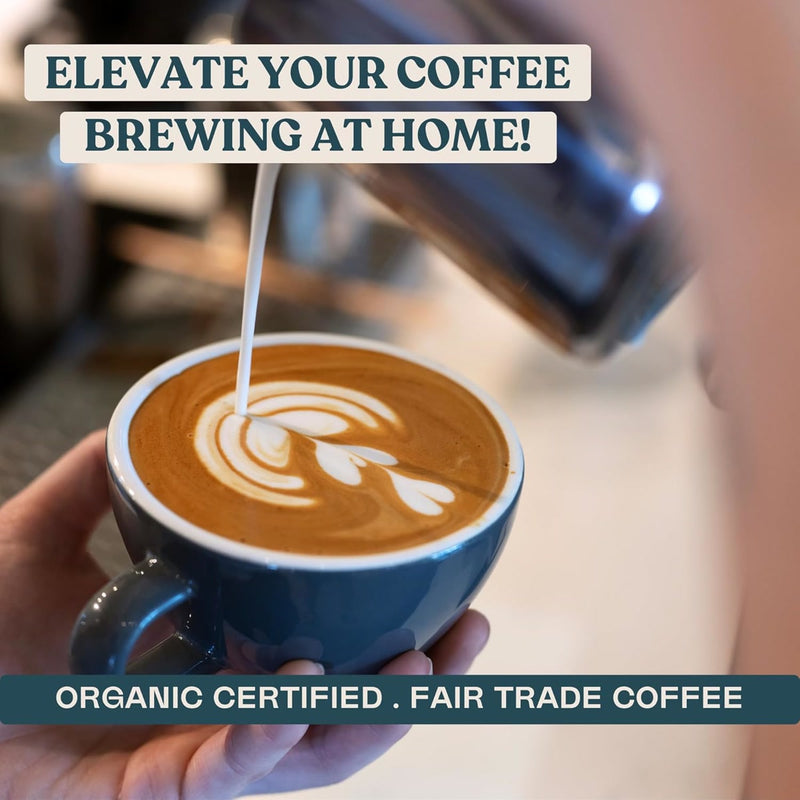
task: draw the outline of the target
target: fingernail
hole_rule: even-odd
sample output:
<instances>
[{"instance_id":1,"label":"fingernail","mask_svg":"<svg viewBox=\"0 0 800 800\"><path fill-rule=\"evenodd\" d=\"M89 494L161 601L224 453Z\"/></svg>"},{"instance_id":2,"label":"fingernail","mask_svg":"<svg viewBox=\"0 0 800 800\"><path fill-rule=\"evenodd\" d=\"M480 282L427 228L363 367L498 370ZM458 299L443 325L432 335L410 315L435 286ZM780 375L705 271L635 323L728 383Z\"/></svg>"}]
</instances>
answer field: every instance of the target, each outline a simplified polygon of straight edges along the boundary
<instances>
[{"instance_id":1,"label":"fingernail","mask_svg":"<svg viewBox=\"0 0 800 800\"><path fill-rule=\"evenodd\" d=\"M321 663L317 662L312 662L312 665L316 671L318 675L324 675L325 673L325 669L323 665Z\"/></svg>"},{"instance_id":2,"label":"fingernail","mask_svg":"<svg viewBox=\"0 0 800 800\"><path fill-rule=\"evenodd\" d=\"M427 664L428 666L427 675L433 675L433 664L432 660L428 657L426 655Z\"/></svg>"}]
</instances>

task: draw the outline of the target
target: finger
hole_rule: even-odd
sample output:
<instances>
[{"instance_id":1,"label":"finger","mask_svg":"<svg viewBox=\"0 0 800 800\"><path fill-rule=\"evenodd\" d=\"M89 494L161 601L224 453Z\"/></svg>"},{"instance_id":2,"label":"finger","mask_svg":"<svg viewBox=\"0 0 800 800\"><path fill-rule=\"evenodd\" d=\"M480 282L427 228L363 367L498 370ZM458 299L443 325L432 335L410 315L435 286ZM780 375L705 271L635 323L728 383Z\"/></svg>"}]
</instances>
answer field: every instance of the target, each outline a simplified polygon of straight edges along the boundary
<instances>
[{"instance_id":1,"label":"finger","mask_svg":"<svg viewBox=\"0 0 800 800\"><path fill-rule=\"evenodd\" d=\"M326 785L344 780L378 758L388 750L410 730L410 725L363 725L312 726L302 741L257 788L265 792L281 792ZM430 675L432 666L429 658L421 651L408 651L390 662L379 673L385 675Z\"/></svg>"},{"instance_id":2,"label":"finger","mask_svg":"<svg viewBox=\"0 0 800 800\"><path fill-rule=\"evenodd\" d=\"M431 675L433 670L433 666L430 658L420 651L414 650L402 654L391 661L380 670L379 674L384 675Z\"/></svg>"},{"instance_id":3,"label":"finger","mask_svg":"<svg viewBox=\"0 0 800 800\"><path fill-rule=\"evenodd\" d=\"M5 541L15 541L40 551L55 559L67 557L83 550L87 539L99 519L109 506L109 497L105 465L104 440L105 432L97 431L84 439L0 509L0 536Z\"/></svg>"},{"instance_id":4,"label":"finger","mask_svg":"<svg viewBox=\"0 0 800 800\"><path fill-rule=\"evenodd\" d=\"M463 674L468 670L477 656L484 648L488 640L490 632L489 623L485 616L469 608L455 624L428 652L434 666L434 673L439 675L454 674Z\"/></svg>"},{"instance_id":5,"label":"finger","mask_svg":"<svg viewBox=\"0 0 800 800\"><path fill-rule=\"evenodd\" d=\"M217 800L237 795L252 784L270 773L281 760L300 740L308 728L305 724L288 725L254 725L226 726L215 733L198 748L187 765L182 795L189 800ZM276 674L295 675L319 675L323 672L318 665L308 661L294 661L283 666Z\"/></svg>"}]
</instances>

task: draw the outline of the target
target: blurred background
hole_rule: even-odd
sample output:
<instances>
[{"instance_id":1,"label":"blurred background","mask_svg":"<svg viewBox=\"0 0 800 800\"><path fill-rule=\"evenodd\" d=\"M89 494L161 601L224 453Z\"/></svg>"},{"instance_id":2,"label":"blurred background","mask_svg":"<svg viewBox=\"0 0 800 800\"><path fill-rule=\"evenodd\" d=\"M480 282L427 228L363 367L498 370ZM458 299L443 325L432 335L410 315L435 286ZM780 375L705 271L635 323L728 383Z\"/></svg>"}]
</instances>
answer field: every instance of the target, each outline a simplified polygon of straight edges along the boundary
<instances>
[{"instance_id":1,"label":"blurred background","mask_svg":"<svg viewBox=\"0 0 800 800\"><path fill-rule=\"evenodd\" d=\"M341 171L311 164L283 168L266 257L257 330L319 330L351 333L392 341L447 364L487 389L508 411L522 439L528 472L515 528L504 556L476 605L492 619L493 637L474 669L483 673L725 673L732 659L737 613L735 566L725 513L719 413L708 403L696 365L704 334L693 282L654 319L685 277L687 263L662 212L662 185L650 153L622 112L598 88L587 112L566 103L559 112L559 162L551 167ZM351 0L329 3L250 2L247 9L218 3L101 2L94 0L1 0L0 22L0 501L15 493L85 433L105 425L120 395L143 373L175 354L205 343L238 335L254 167L208 165L63 165L58 158L58 114L63 108L23 101L21 48L28 42L133 42L318 41L329 19L331 41L439 41L445 27L456 41L560 41L519 23L520 2L395 3L392 15L377 14L387 3ZM721 727L430 727L418 727L379 763L341 785L294 795L303 798L735 798L740 784L744 751L740 732ZM129 564L112 519L106 518L91 542L93 553L112 574Z\"/></svg>"}]
</instances>

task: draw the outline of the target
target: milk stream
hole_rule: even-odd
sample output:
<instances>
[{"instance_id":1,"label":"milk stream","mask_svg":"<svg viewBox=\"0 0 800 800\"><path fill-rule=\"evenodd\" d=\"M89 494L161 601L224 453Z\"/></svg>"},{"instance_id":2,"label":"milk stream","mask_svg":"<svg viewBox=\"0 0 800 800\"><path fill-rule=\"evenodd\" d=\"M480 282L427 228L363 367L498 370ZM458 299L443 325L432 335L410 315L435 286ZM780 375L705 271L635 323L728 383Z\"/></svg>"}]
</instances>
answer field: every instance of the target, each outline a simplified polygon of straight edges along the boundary
<instances>
[{"instance_id":1,"label":"milk stream","mask_svg":"<svg viewBox=\"0 0 800 800\"><path fill-rule=\"evenodd\" d=\"M237 415L245 416L247 412L251 370L253 343L265 247L271 215L275 188L280 164L263 164L258 165L251 221L251 227L243 307L243 313L236 385L235 411Z\"/></svg>"},{"instance_id":2,"label":"milk stream","mask_svg":"<svg viewBox=\"0 0 800 800\"><path fill-rule=\"evenodd\" d=\"M276 381L251 384L252 352L264 254L279 168L277 164L259 164L256 178L243 306L241 338L234 396L226 395L210 405L199 418L194 437L195 450L210 473L241 494L278 506L301 507L318 503L312 491L315 481L291 472L292 462L291 434L300 435L313 445L319 471L316 481L326 476L349 486L362 484L362 472L369 466L388 475L396 495L409 509L431 517L443 513L442 506L455 501L455 493L445 485L405 475L392 453L357 444L360 429L379 429L382 423L389 426L385 434L390 442L394 428L401 424L394 412L375 397L340 386L302 381ZM326 437L348 431L357 439L352 445L326 441Z\"/></svg>"}]
</instances>

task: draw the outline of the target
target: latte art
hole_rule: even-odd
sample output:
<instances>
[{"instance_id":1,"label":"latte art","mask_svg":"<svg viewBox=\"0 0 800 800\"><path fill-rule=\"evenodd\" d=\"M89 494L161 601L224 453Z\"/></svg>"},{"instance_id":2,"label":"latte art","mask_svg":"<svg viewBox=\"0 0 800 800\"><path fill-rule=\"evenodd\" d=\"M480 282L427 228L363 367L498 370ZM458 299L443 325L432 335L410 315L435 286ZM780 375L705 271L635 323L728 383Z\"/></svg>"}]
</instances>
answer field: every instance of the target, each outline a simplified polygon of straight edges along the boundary
<instances>
[{"instance_id":1,"label":"latte art","mask_svg":"<svg viewBox=\"0 0 800 800\"><path fill-rule=\"evenodd\" d=\"M494 504L508 476L508 448L499 425L478 398L448 377L415 363L388 354L355 347L314 344L281 344L254 348L246 415L235 414L236 353L225 354L193 365L156 387L140 406L131 423L129 444L133 463L148 491L175 513L207 531L247 544L294 553L340 555L379 553L411 547L449 535L477 519Z\"/></svg>"},{"instance_id":2,"label":"latte art","mask_svg":"<svg viewBox=\"0 0 800 800\"><path fill-rule=\"evenodd\" d=\"M396 457L384 450L358 444L364 428L383 434L389 441L403 430L402 421L390 407L371 395L336 385L305 381L270 381L250 385L247 417L235 414L235 393L231 392L212 402L199 416L193 439L199 459L217 480L243 495L280 506L295 508L319 505L323 498L315 490L321 480L332 480L348 486L357 486L370 480L370 470L379 470L386 474L398 498L412 511L429 517L442 514L444 504L453 503L457 495L449 488L435 481L417 479L405 474ZM304 475L293 453L303 447L312 449L316 463L313 473ZM332 436L339 436L339 442L327 441Z\"/></svg>"}]
</instances>

